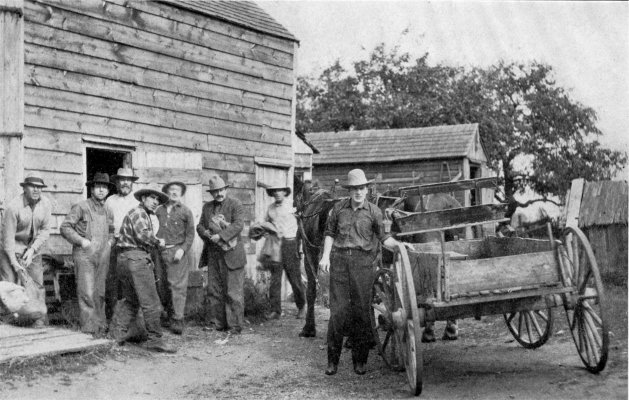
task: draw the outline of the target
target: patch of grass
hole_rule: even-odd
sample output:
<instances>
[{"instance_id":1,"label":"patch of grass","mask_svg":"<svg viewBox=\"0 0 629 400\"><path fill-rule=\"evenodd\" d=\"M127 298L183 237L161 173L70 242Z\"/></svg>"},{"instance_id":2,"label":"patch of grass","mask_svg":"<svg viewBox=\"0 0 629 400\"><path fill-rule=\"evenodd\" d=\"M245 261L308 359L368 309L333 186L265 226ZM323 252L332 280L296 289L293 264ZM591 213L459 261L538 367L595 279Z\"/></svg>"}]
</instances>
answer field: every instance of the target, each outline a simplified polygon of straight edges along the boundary
<instances>
[{"instance_id":1,"label":"patch of grass","mask_svg":"<svg viewBox=\"0 0 629 400\"><path fill-rule=\"evenodd\" d=\"M609 329L613 335L610 339L612 343L616 342L625 348L627 347L628 323L628 302L627 297L628 293L626 284L623 286L609 285L605 285L606 296L608 304L607 316L608 316Z\"/></svg>"},{"instance_id":2,"label":"patch of grass","mask_svg":"<svg viewBox=\"0 0 629 400\"><path fill-rule=\"evenodd\" d=\"M265 316L270 310L270 304L268 295L269 281L270 277L263 273L261 274L257 283L246 276L244 283L244 299L245 315L251 323L257 323L265 320Z\"/></svg>"},{"instance_id":3,"label":"patch of grass","mask_svg":"<svg viewBox=\"0 0 629 400\"><path fill-rule=\"evenodd\" d=\"M43 376L64 373L83 373L90 367L101 363L112 353L113 346L106 346L83 352L62 354L51 356L43 356L21 360L15 360L6 363L0 364L0 381L9 382L16 379L22 379L28 381L37 379Z\"/></svg>"}]
</instances>

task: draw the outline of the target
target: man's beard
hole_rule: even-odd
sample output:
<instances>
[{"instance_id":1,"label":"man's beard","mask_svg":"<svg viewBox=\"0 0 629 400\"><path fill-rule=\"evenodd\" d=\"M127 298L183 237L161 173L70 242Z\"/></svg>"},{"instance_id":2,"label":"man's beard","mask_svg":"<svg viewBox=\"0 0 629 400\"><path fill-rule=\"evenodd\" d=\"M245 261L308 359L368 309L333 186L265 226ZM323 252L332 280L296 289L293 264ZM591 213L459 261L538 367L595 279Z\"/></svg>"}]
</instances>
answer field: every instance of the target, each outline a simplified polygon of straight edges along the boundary
<instances>
[{"instance_id":1,"label":"man's beard","mask_svg":"<svg viewBox=\"0 0 629 400\"><path fill-rule=\"evenodd\" d=\"M120 194L124 196L125 196L131 193L131 189L132 190L130 186L121 186L120 189Z\"/></svg>"}]
</instances>

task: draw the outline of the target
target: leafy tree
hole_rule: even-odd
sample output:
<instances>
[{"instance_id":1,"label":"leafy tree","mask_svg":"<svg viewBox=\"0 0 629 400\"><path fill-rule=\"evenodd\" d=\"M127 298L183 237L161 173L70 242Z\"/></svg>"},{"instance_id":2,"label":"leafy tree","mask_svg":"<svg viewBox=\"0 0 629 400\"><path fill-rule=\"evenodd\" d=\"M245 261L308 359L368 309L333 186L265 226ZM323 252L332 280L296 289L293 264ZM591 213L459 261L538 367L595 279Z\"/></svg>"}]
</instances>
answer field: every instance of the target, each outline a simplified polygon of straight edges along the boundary
<instances>
[{"instance_id":1,"label":"leafy tree","mask_svg":"<svg viewBox=\"0 0 629 400\"><path fill-rule=\"evenodd\" d=\"M523 171L517 171L514 162L518 156L530 156L533 160L533 175L528 176L528 182L538 193L563 195L569 187L572 179L580 177L590 180L609 179L627 163L627 154L601 147L597 139L602 134L596 126L597 117L594 110L571 99L566 90L556 84L551 66L535 62L527 63L501 62L487 68L457 68L439 64L432 66L427 63L428 53L412 61L408 53L399 54L397 48L387 52L382 44L375 48L368 59L354 62L352 72L346 71L338 61L324 71L318 79L301 77L298 82L297 129L302 132L327 131L343 131L351 129L381 129L431 126L445 124L479 123L480 133L488 154L489 164L503 180L506 193L511 194L515 191L513 177Z\"/></svg>"}]
</instances>

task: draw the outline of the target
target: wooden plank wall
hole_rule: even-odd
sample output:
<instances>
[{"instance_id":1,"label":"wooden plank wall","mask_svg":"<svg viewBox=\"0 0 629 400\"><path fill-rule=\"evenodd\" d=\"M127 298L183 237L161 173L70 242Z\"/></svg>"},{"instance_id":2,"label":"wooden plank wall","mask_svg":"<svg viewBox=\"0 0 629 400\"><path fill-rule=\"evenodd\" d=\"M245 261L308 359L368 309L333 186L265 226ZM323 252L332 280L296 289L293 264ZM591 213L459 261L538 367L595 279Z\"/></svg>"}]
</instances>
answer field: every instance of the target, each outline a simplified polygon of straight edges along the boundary
<instances>
[{"instance_id":1,"label":"wooden plank wall","mask_svg":"<svg viewBox=\"0 0 629 400\"><path fill-rule=\"evenodd\" d=\"M378 185L377 189L381 192L386 191L388 184L393 189L403 186L409 186L413 183L401 180L413 177L413 173L420 176L416 184L435 183L449 180L447 170L444 165L442 174L442 162L448 162L452 177L454 177L462 166L462 160L442 160L418 161L391 163L370 163L346 165L313 165L313 181L318 180L321 188L330 189L334 183L334 179L338 179L339 183L336 193L342 196L347 196L347 191L340 186L346 182L347 174L351 169L360 168L364 170L368 179L373 179L380 173L383 180L391 180L386 185ZM462 197L457 196L458 201L462 201ZM395 179L401 179L396 183Z\"/></svg>"},{"instance_id":2,"label":"wooden plank wall","mask_svg":"<svg viewBox=\"0 0 629 400\"><path fill-rule=\"evenodd\" d=\"M616 224L604 226L595 226L584 229L595 255L596 260L601 274L607 277L615 276L618 280L627 279L628 259L628 231L626 225Z\"/></svg>"},{"instance_id":3,"label":"wooden plank wall","mask_svg":"<svg viewBox=\"0 0 629 400\"><path fill-rule=\"evenodd\" d=\"M54 212L58 226L71 205L82 198L85 179L82 139L113 140L136 147L137 151L198 151L203 153L203 182L205 190L210 175L219 174L232 185L231 193L246 205L249 220L254 220L255 184L254 156L292 160L291 146L294 42L252 31L198 14L155 2L116 0L26 0L25 5L25 171L40 171L49 185L48 195L55 203ZM204 191L204 201L210 200L209 194Z\"/></svg>"}]
</instances>

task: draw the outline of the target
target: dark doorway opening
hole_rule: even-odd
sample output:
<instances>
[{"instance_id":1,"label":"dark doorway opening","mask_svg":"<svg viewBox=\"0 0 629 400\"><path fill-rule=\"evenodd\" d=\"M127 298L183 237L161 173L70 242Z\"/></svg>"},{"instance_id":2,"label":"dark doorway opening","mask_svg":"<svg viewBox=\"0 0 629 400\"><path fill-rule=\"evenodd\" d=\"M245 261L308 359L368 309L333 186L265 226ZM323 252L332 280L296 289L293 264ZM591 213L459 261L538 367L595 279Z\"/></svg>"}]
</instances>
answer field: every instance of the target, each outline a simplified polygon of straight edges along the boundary
<instances>
[{"instance_id":1,"label":"dark doorway opening","mask_svg":"<svg viewBox=\"0 0 629 400\"><path fill-rule=\"evenodd\" d=\"M471 197L470 202L472 206L476 205L480 205L482 201L481 196L480 189L475 189L477 190L471 190L470 193ZM481 170L480 165L470 164L470 178L473 179L481 178Z\"/></svg>"},{"instance_id":2,"label":"dark doorway opening","mask_svg":"<svg viewBox=\"0 0 629 400\"><path fill-rule=\"evenodd\" d=\"M86 161L87 181L92 180L96 172L103 172L108 174L110 178L117 173L118 169L122 167L131 167L130 159L131 153L123 151L118 151L96 148L86 148ZM111 190L109 196L117 192L117 189ZM87 193L87 197L89 197L90 193Z\"/></svg>"}]
</instances>

